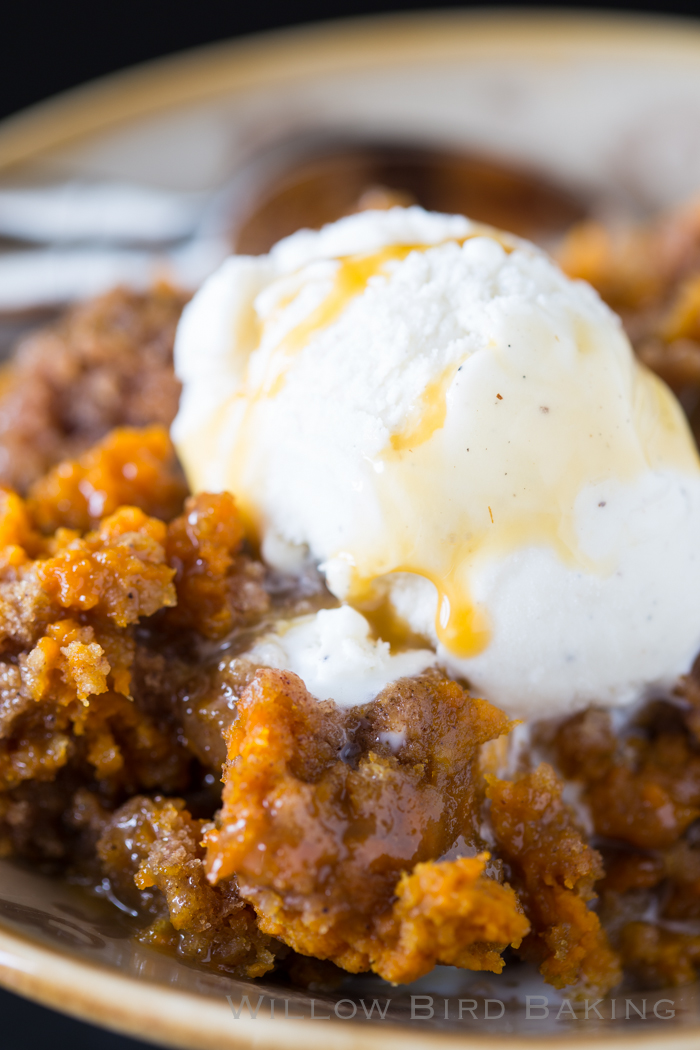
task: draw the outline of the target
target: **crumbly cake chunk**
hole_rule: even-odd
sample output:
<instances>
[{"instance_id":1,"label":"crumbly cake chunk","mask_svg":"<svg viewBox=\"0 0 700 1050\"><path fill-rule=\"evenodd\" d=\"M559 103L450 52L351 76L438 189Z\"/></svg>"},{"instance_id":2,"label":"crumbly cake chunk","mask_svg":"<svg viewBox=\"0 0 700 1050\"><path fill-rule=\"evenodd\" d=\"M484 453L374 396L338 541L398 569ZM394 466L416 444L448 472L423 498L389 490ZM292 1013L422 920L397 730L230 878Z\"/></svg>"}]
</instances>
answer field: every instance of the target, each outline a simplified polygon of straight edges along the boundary
<instances>
[{"instance_id":1,"label":"crumbly cake chunk","mask_svg":"<svg viewBox=\"0 0 700 1050\"><path fill-rule=\"evenodd\" d=\"M159 424L168 428L177 410L180 388L172 367L172 352L175 329L187 295L162 283L144 295L121 288L70 309L57 323L30 336L19 345L0 382L0 481L23 492L55 463L82 453L114 427Z\"/></svg>"},{"instance_id":2,"label":"crumbly cake chunk","mask_svg":"<svg viewBox=\"0 0 700 1050\"><path fill-rule=\"evenodd\" d=\"M152 516L168 521L181 512L187 488L167 431L163 426L155 425L144 428L119 428L109 433L103 440L74 460L63 461L32 485L28 494L29 511L33 520L42 531L50 533L61 527L86 530L124 505L137 506Z\"/></svg>"},{"instance_id":3,"label":"crumbly cake chunk","mask_svg":"<svg viewBox=\"0 0 700 1050\"><path fill-rule=\"evenodd\" d=\"M254 910L239 897L234 879L212 887L205 878L202 839L203 822L194 820L187 811L182 800L136 796L128 801L107 820L97 847L105 872L120 896L145 914L150 911L151 922L139 935L139 940L157 947L172 947L185 957L203 960L236 976L257 977L272 969L277 959L289 954L287 948L257 927ZM160 891L155 899L147 893L153 887Z\"/></svg>"},{"instance_id":4,"label":"crumbly cake chunk","mask_svg":"<svg viewBox=\"0 0 700 1050\"><path fill-rule=\"evenodd\" d=\"M466 857L449 863L438 860L460 837L478 854L481 793L479 746L510 728L506 715L433 672L396 683L366 708L343 711L331 701L317 702L292 673L260 670L238 702L238 717L229 731L223 808L215 828L207 832L207 869L214 884L235 874L241 896L255 907L260 927L302 953L331 960L354 973L371 968L391 981L412 981L441 961L501 971L500 951L509 943L519 944L528 927L512 889L484 876L485 857ZM395 732L406 736L395 755L386 740Z\"/></svg>"},{"instance_id":5,"label":"crumbly cake chunk","mask_svg":"<svg viewBox=\"0 0 700 1050\"><path fill-rule=\"evenodd\" d=\"M700 814L700 747L697 736L697 699L700 692L696 671L680 685L678 702L657 701L645 706L624 733L615 733L609 713L592 708L573 717L558 728L554 740L554 754L563 773L580 784L597 834L604 840L605 878L600 882L601 916L626 969L644 984L682 984L694 978L694 967L700 963L700 941L694 933L665 928L666 921L676 922L700 916L700 857L696 822ZM656 913L659 921L640 921L640 916Z\"/></svg>"},{"instance_id":6,"label":"crumbly cake chunk","mask_svg":"<svg viewBox=\"0 0 700 1050\"><path fill-rule=\"evenodd\" d=\"M235 627L257 620L269 608L269 599L262 585L264 571L261 564L239 554L243 539L243 528L233 497L227 493L212 495L203 492L186 501L183 515L172 522L168 530L167 549L169 564L176 566L177 605L167 616L168 625L175 629L193 629L206 637L214 639L223 637Z\"/></svg>"},{"instance_id":7,"label":"crumbly cake chunk","mask_svg":"<svg viewBox=\"0 0 700 1050\"><path fill-rule=\"evenodd\" d=\"M10 490L0 490L0 788L3 792L4 848L25 852L32 828L42 823L41 802L25 785L50 781L95 787L104 803L112 804L139 790L177 791L188 787L197 761L184 743L174 686L198 675L197 640L209 632L211 616L232 626L268 604L259 573L240 549L242 534L235 505L229 496L202 496L188 504L186 519L177 516L168 524L137 506L122 506L97 521L83 496L99 489L101 505L111 510L126 493L166 518L181 509L182 485L174 474L174 458L167 434L159 428L117 431L76 461L63 463L38 483L27 502ZM51 817L52 832L41 833L55 856L60 822L69 840L71 798L57 791L63 807ZM156 689L148 669L156 652L162 656L168 644L181 652ZM185 594L190 605L187 635L166 617ZM198 605L191 581L204 571L210 588ZM226 522L226 528L200 529L198 514L203 506L206 522ZM181 556L186 532L189 561ZM114 464L134 465L134 469L120 472Z\"/></svg>"},{"instance_id":8,"label":"crumbly cake chunk","mask_svg":"<svg viewBox=\"0 0 700 1050\"><path fill-rule=\"evenodd\" d=\"M575 985L597 989L613 987L621 977L618 959L610 948L598 917L586 906L594 896L593 885L604 874L600 854L586 843L561 795L562 785L551 767L544 763L532 772L513 782L492 779L488 791L491 802L491 820L499 851L512 870L514 882L532 926L531 931L523 946L524 954L537 962L545 979L556 987Z\"/></svg>"}]
</instances>

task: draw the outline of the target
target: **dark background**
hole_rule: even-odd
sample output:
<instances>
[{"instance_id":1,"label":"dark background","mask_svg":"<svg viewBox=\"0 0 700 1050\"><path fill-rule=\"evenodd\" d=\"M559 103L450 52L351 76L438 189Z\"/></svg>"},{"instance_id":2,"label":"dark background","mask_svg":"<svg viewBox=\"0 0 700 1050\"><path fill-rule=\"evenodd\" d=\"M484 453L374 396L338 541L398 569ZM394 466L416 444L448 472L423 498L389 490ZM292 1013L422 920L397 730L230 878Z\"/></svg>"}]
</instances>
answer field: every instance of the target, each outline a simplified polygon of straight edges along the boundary
<instances>
[{"instance_id":1,"label":"dark background","mask_svg":"<svg viewBox=\"0 0 700 1050\"><path fill-rule=\"evenodd\" d=\"M481 4L431 3L427 0L4 0L0 22L0 118L55 93L111 71L194 46L268 28L318 20L381 12L466 6L494 6L483 0ZM535 0L531 5L512 0L508 7L535 6L540 8L570 6L586 9L607 8L616 10L662 12L690 16L700 13L700 0L612 0L608 3L584 0L568 5Z\"/></svg>"},{"instance_id":2,"label":"dark background","mask_svg":"<svg viewBox=\"0 0 700 1050\"><path fill-rule=\"evenodd\" d=\"M94 78L152 58L245 33L318 20L393 11L493 5L486 4L431 3L418 0L249 0L5 0L0 18L0 119L51 95ZM3 1050L25 1050L42 1044L55 1050L146 1050L146 1045L74 1021L0 990L0 1045ZM542 8L573 6L582 9L605 9L672 14L688 17L700 16L700 0L619 0L607 3L579 1L575 6L543 2L526 4L511 0L507 7L535 6Z\"/></svg>"}]
</instances>

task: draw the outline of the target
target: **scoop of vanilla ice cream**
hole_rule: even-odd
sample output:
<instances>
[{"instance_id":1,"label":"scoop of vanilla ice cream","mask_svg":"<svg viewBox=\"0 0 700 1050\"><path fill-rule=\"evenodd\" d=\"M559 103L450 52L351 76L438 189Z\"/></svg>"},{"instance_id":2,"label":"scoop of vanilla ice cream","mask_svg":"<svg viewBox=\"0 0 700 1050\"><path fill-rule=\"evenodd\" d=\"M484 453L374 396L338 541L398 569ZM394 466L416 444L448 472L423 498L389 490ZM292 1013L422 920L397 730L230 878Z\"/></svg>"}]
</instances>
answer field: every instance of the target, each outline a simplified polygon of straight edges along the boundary
<instances>
[{"instance_id":1,"label":"scoop of vanilla ice cream","mask_svg":"<svg viewBox=\"0 0 700 1050\"><path fill-rule=\"evenodd\" d=\"M382 602L432 642L440 662L510 714L530 718L563 714L592 702L613 706L630 702L651 686L665 687L688 668L700 645L700 467L683 413L668 388L636 361L618 320L587 285L569 280L534 246L461 218L399 208L350 216L317 232L303 231L281 242L264 258L231 258L204 286L185 310L176 341L176 365L184 393L172 433L194 490L231 489L269 561L289 572L309 555L321 565L332 593L367 613Z\"/></svg>"}]
</instances>

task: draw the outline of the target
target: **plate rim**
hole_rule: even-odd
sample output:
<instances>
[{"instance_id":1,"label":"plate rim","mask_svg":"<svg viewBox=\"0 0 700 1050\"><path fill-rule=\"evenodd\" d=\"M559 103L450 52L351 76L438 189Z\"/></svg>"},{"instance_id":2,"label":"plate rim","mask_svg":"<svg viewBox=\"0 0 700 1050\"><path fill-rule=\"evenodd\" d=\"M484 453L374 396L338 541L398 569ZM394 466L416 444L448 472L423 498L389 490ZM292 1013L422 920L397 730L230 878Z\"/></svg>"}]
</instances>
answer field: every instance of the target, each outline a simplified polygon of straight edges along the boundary
<instances>
[{"instance_id":1,"label":"plate rim","mask_svg":"<svg viewBox=\"0 0 700 1050\"><path fill-rule=\"evenodd\" d=\"M326 1050L331 1044L334 1050L386 1050L400 1039L402 1050L500 1050L589 1050L592 1036L582 1033L539 1033L529 1036L518 1033L451 1032L414 1028L406 1024L345 1024L335 1020L238 1018L235 1030L229 1006L213 997L204 998L152 980L138 979L97 962L86 961L36 941L30 934L16 934L0 923L0 985L6 989L82 1021L171 1048L183 1050L254 1050ZM630 1050L631 1046L658 1050L660 1031L657 1026L647 1032L635 1028L634 1033L594 1031L596 1050ZM674 1050L697 1050L699 1027L689 1025L664 1037L664 1045Z\"/></svg>"},{"instance_id":2,"label":"plate rim","mask_svg":"<svg viewBox=\"0 0 700 1050\"><path fill-rule=\"evenodd\" d=\"M374 15L321 22L260 33L190 49L96 79L34 105L0 122L0 175L138 120L259 86L272 86L341 70L357 72L381 58L389 67L428 57L535 55L550 62L592 51L640 59L645 53L672 61L700 58L700 18L607 11L478 8ZM405 1050L468 1048L472 1050L574 1050L590 1046L591 1037L573 1032L494 1035L413 1030L407 1025L342 1025L335 1021L273 1021L240 1017L234 1030L228 1005L149 980L140 980L99 963L84 961L0 925L0 986L86 1022L183 1050L218 1050L222 1046L264 1050L352 1050L384 1050L400 1037ZM647 1032L594 1032L597 1050L659 1046L659 1028ZM663 1035L668 1050L695 1050L700 1036L700 1022Z\"/></svg>"},{"instance_id":3,"label":"plate rim","mask_svg":"<svg viewBox=\"0 0 700 1050\"><path fill-rule=\"evenodd\" d=\"M272 86L342 70L348 71L376 65L379 56L388 67L431 55L441 57L531 54L550 61L560 61L595 47L602 53L640 57L646 52L658 59L664 51L669 62L700 57L700 18L628 12L502 7L380 14L319 22L257 33L185 50L95 79L26 108L0 122L0 174L125 124L184 106L235 94L257 86Z\"/></svg>"}]
</instances>

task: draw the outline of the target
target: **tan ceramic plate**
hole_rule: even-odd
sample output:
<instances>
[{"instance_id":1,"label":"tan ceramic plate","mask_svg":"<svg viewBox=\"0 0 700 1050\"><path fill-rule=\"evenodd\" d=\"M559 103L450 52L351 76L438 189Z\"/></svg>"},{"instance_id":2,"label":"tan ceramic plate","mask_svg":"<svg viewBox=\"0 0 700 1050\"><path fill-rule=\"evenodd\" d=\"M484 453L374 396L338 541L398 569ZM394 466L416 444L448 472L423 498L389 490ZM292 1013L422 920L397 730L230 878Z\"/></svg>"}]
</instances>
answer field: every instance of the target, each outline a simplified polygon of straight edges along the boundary
<instances>
[{"instance_id":1,"label":"tan ceramic plate","mask_svg":"<svg viewBox=\"0 0 700 1050\"><path fill-rule=\"evenodd\" d=\"M700 188L700 24L595 15L480 13L390 17L320 26L216 46L160 62L90 85L17 116L0 127L0 181L16 183L67 177L127 179L178 189L211 190L226 183L255 152L291 135L326 130L472 147L533 164L565 181L626 207L648 209L669 204ZM248 985L204 972L133 944L116 912L56 882L3 861L0 867L0 981L12 989L81 1018L166 1045L191 1048L292 1048L484 1047L553 1047L647 1045L679 1050L700 1045L697 986L588 1004L569 1003L523 968L497 977L443 968L409 989L393 989L374 978L349 978L335 993L304 992L272 982ZM375 998L385 1015L366 1017ZM257 1016L240 1002L246 994Z\"/></svg>"}]
</instances>

